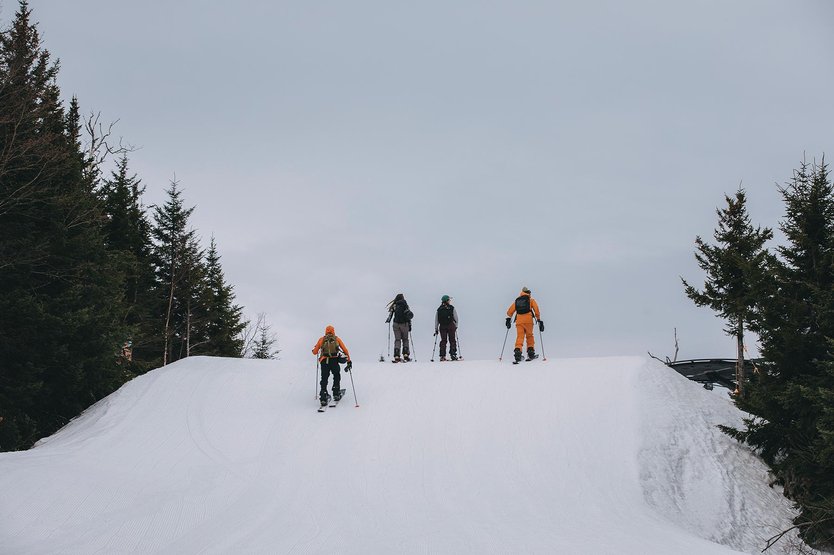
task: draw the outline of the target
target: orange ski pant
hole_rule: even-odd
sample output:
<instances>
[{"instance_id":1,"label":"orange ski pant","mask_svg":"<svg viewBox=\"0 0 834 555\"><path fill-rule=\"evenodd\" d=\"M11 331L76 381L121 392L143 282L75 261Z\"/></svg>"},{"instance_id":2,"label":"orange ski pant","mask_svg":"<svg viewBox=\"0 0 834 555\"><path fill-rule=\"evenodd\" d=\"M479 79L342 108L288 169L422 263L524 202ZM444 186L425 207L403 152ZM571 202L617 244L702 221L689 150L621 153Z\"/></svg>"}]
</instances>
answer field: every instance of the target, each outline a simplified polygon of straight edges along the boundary
<instances>
[{"instance_id":1,"label":"orange ski pant","mask_svg":"<svg viewBox=\"0 0 834 555\"><path fill-rule=\"evenodd\" d=\"M516 321L517 338L515 344L515 349L522 349L524 342L526 336L527 348L530 349L534 348L535 343L533 330L534 324L532 320L528 322Z\"/></svg>"}]
</instances>

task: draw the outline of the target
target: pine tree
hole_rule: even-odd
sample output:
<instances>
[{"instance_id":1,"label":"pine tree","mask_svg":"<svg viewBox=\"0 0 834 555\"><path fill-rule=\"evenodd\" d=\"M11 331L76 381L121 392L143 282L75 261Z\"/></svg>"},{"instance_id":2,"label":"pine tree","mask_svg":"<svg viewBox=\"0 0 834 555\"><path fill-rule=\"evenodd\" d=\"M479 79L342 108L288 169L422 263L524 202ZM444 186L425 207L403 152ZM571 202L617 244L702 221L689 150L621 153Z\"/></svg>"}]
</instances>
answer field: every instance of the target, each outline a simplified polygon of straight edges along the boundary
<instances>
[{"instance_id":1,"label":"pine tree","mask_svg":"<svg viewBox=\"0 0 834 555\"><path fill-rule=\"evenodd\" d=\"M203 253L199 246L196 231L189 227L188 221L195 208L184 208L182 194L176 181L172 181L168 193L168 201L162 206L154 207L154 221L150 231L154 241L151 255L156 271L156 299L157 313L162 319L161 333L163 349L162 354L162 365L188 356L193 332L196 326L195 317L202 296L203 273Z\"/></svg>"},{"instance_id":2,"label":"pine tree","mask_svg":"<svg viewBox=\"0 0 834 555\"><path fill-rule=\"evenodd\" d=\"M106 219L104 225L108 247L116 258L116 263L124 277L123 292L124 307L123 322L130 327L131 361L121 361L137 373L158 365L161 360L157 337L156 321L153 317L153 300L151 293L154 287L154 276L151 258L150 225L141 199L144 189L136 175L129 175L127 155L123 155L111 177L104 182L101 193Z\"/></svg>"},{"instance_id":3,"label":"pine tree","mask_svg":"<svg viewBox=\"0 0 834 555\"><path fill-rule=\"evenodd\" d=\"M801 512L795 521L806 541L825 547L834 545L834 401L834 290L834 191L824 160L821 165L802 164L786 187L780 189L786 208L786 214L780 225L787 242L778 249L779 260L774 266L775 286L772 292L760 302L762 352L765 362L750 386L750 394L739 402L739 407L755 415L746 421L746 430L726 430L733 436L757 448L784 487L786 495L797 502Z\"/></svg>"},{"instance_id":4,"label":"pine tree","mask_svg":"<svg viewBox=\"0 0 834 555\"><path fill-rule=\"evenodd\" d=\"M737 348L736 378L737 394L743 395L745 391L744 354L744 330L750 325L765 278L769 256L764 247L765 243L772 238L772 231L767 228L753 228L746 207L746 193L740 188L733 198L725 195L727 207L716 210L718 217L718 227L714 233L715 245L708 244L700 237L696 237L697 251L695 255L699 266L708 275L702 292L683 280L686 294L696 305L710 307L728 322L725 333L736 338Z\"/></svg>"},{"instance_id":5,"label":"pine tree","mask_svg":"<svg viewBox=\"0 0 834 555\"><path fill-rule=\"evenodd\" d=\"M214 356L240 357L243 345L243 339L241 335L246 325L242 317L242 308L234 303L235 296L232 285L227 284L221 266L215 238L212 236L205 260L205 272L204 295L202 300L203 312L205 316L204 324L205 340L203 345L198 346L197 353Z\"/></svg>"},{"instance_id":6,"label":"pine tree","mask_svg":"<svg viewBox=\"0 0 834 555\"><path fill-rule=\"evenodd\" d=\"M26 1L22 1L11 28L0 35L0 358L3 362L3 374L0 380L0 450L26 448L43 435L51 433L88 406L123 383L125 376L115 363L118 346L126 333L114 315L114 307L120 306L119 277L110 260L102 238L100 208L93 192L92 173L80 146L77 102L73 102L68 113L62 108L56 79L58 68L42 45Z\"/></svg>"}]
</instances>

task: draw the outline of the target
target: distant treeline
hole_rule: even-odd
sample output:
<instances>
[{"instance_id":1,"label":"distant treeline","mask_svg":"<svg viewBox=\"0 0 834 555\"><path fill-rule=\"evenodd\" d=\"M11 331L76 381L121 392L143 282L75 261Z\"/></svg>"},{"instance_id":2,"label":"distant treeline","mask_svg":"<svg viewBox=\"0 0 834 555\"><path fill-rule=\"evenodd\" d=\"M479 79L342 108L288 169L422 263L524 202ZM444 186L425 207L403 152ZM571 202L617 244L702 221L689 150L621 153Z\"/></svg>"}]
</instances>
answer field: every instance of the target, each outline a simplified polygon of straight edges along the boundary
<instances>
[{"instance_id":1,"label":"distant treeline","mask_svg":"<svg viewBox=\"0 0 834 555\"><path fill-rule=\"evenodd\" d=\"M758 333L763 362L747 377L743 365L737 365L736 405L752 415L741 430L723 427L725 432L755 448L771 468L776 480L801 511L794 523L805 540L818 547L834 547L834 189L824 158L820 163L802 163L787 184L779 188L786 210L779 226L785 241L771 252L765 245L774 237L771 229L752 226L747 210L744 189L726 197L726 207L719 209L713 245L697 237L696 260L708 276L701 291L684 282L687 294L697 305L710 307L728 322L726 332L737 339L739 359L744 359L744 329Z\"/></svg>"},{"instance_id":2,"label":"distant treeline","mask_svg":"<svg viewBox=\"0 0 834 555\"><path fill-rule=\"evenodd\" d=\"M230 285L225 281L214 237L204 249L188 220L194 208L186 208L176 182L170 185L166 204L148 209L142 205L140 180L128 170L127 149L109 143L109 129L102 129L94 115L82 120L77 99L64 108L56 80L58 68L41 42L26 2L21 2L11 27L0 34L0 450L24 449L63 426L76 415L138 374L190 355L242 356L247 349L253 356L272 357L271 338L262 317L254 330L247 326ZM106 177L102 164L112 157L116 168Z\"/></svg>"}]
</instances>

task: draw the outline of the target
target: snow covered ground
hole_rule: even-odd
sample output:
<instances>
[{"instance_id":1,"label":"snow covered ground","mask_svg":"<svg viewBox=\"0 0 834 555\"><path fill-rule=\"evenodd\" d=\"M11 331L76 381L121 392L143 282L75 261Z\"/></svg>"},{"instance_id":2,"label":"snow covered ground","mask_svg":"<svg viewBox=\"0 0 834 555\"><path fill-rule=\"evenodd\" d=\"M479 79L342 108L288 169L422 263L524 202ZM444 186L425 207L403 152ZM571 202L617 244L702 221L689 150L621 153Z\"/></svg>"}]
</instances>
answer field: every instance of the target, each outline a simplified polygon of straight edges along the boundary
<instances>
[{"instance_id":1,"label":"snow covered ground","mask_svg":"<svg viewBox=\"0 0 834 555\"><path fill-rule=\"evenodd\" d=\"M790 504L777 489L768 488L765 467L744 448L715 429L716 423L739 424L740 416L722 389L710 392L653 360L636 357L537 361L518 365L479 361L399 364L356 364L354 375L359 405L356 409L349 376L342 380L349 393L338 407L316 413L314 364L194 357L139 377L27 452L0 454L0 552L5 554L234 553L479 553L666 554L759 553L768 537L790 525ZM781 542L766 553L783 553Z\"/></svg>"}]
</instances>

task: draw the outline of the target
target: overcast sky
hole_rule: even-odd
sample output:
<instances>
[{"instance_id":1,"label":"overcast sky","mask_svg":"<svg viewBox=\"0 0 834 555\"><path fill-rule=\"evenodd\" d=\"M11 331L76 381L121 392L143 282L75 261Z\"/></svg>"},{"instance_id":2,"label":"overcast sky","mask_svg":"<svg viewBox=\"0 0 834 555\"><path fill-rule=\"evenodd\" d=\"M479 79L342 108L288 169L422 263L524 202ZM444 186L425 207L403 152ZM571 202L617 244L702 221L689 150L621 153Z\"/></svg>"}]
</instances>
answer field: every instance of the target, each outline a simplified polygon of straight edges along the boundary
<instances>
[{"instance_id":1,"label":"overcast sky","mask_svg":"<svg viewBox=\"0 0 834 555\"><path fill-rule=\"evenodd\" d=\"M252 1L238 2L77 0L70 2L29 0L47 49L62 62L58 82L66 99L76 94L85 112L101 112L103 121L119 120L115 132L137 148L129 162L146 187L145 204L163 203L169 183L176 175L205 244L214 233L227 277L250 318L265 311L285 359L304 359L327 324L333 324L357 360L373 360L387 350L386 303L400 291L412 305L417 359L431 358L434 311L442 294L452 295L459 312L462 354L467 358L498 358L505 334L504 313L523 285L531 288L547 324L543 345L549 357L639 354L674 355L674 327L681 343L678 358L734 357L734 342L722 333L723 322L685 298L679 278L704 283L693 256L695 235L711 237L717 222L715 211L740 184L747 190L753 223L776 227L784 209L775 185L785 183L800 161L834 154L834 3L827 1L505 1ZM3 0L0 18L8 26L18 3Z\"/></svg>"}]
</instances>

